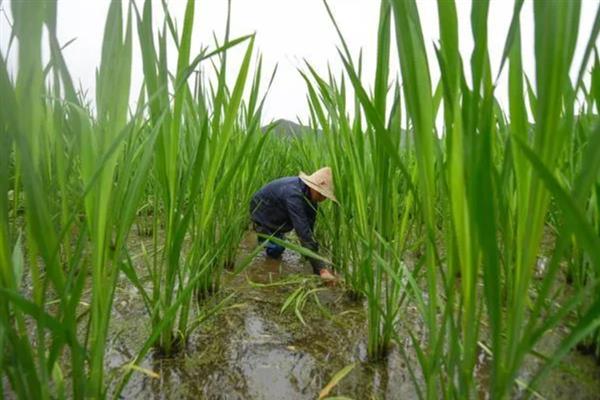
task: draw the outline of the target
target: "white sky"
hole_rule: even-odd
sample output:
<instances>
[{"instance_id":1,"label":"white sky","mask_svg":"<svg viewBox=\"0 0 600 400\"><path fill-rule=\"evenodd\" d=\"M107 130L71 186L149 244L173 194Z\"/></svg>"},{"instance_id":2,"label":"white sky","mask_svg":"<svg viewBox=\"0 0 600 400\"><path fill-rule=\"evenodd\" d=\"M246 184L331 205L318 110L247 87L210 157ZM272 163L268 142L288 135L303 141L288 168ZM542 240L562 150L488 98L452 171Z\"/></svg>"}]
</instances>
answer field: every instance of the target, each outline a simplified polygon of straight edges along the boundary
<instances>
[{"instance_id":1,"label":"white sky","mask_svg":"<svg viewBox=\"0 0 600 400\"><path fill-rule=\"evenodd\" d=\"M275 64L279 65L277 76L266 103L263 122L281 118L294 120L299 117L306 122L308 112L305 83L296 70L306 58L319 72L326 74L328 63L338 75L342 68L336 48L339 41L321 0L232 0L231 38L256 32L256 47L263 56L264 86ZM93 99L95 69L99 66L104 26L109 0L58 0L58 38L61 43L77 38L64 52L67 64L75 81L88 91L87 99ZM364 62L364 78L370 87L374 77L379 0L329 0L330 5L354 56L362 49ZM212 31L220 38L224 35L227 0L197 0L192 48L192 57L198 53L201 45L213 45ZM494 77L498 68L513 8L513 0L492 0L489 15L489 49ZM433 48L439 37L436 2L432 0L420 0L418 4L428 52L433 84L437 82L439 74ZM600 0L583 0L579 39L572 71L572 79L577 74L583 53ZM532 1L527 0L521 15L524 66L528 76L534 80ZM470 1L457 0L459 18L461 51L466 69L473 44L470 28ZM0 0L0 50L5 57L10 31L10 3L6 0ZM142 80L141 59L135 33L131 99L136 99ZM186 0L169 0L169 7L181 30ZM230 52L229 83L233 84L244 46ZM496 92L501 102L506 106L507 92L505 71ZM162 25L160 1L154 0L154 21L157 27ZM16 70L16 47L12 47L10 61L12 71ZM393 48L392 74L398 74L397 57ZM176 55L172 46L169 61L175 68ZM136 0L141 10L142 0Z\"/></svg>"}]
</instances>

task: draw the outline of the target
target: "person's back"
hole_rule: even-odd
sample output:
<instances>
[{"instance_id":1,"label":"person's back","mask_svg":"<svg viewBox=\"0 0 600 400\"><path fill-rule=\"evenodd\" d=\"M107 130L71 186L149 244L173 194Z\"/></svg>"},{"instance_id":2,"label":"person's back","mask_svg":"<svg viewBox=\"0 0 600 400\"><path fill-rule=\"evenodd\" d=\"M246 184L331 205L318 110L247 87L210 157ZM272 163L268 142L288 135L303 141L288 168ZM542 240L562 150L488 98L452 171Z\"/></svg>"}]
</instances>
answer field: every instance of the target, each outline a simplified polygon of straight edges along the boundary
<instances>
[{"instance_id":1,"label":"person's back","mask_svg":"<svg viewBox=\"0 0 600 400\"><path fill-rule=\"evenodd\" d=\"M290 215L290 205L294 208L302 208L303 213L306 215L308 224L312 230L316 216L317 204L310 201L309 196L308 188L297 176L280 178L270 182L257 191L252 198L250 206L251 218L253 222L265 228L274 233L286 233L294 229L294 225Z\"/></svg>"}]
</instances>

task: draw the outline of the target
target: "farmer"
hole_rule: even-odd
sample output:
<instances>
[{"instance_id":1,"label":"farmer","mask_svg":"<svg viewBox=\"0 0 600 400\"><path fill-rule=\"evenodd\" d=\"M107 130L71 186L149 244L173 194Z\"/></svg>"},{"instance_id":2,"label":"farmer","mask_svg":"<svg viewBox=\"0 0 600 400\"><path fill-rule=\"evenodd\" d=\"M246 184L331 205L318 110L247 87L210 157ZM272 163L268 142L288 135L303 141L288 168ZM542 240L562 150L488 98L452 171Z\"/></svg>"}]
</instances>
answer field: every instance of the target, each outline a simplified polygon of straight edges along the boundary
<instances>
[{"instance_id":1,"label":"farmer","mask_svg":"<svg viewBox=\"0 0 600 400\"><path fill-rule=\"evenodd\" d=\"M294 229L303 246L317 253L318 245L313 236L313 230L317 212L318 204L328 198L337 203L333 190L332 173L330 167L325 167L308 176L302 172L297 176L279 178L267 184L254 194L250 204L251 218L257 233L282 239L286 233ZM325 267L322 261L309 257L314 273L319 275L325 280L331 280L335 279L334 275ZM266 248L266 255L272 258L279 258L285 249L284 247L271 241L267 241ZM265 239L259 236L258 240L261 244Z\"/></svg>"}]
</instances>

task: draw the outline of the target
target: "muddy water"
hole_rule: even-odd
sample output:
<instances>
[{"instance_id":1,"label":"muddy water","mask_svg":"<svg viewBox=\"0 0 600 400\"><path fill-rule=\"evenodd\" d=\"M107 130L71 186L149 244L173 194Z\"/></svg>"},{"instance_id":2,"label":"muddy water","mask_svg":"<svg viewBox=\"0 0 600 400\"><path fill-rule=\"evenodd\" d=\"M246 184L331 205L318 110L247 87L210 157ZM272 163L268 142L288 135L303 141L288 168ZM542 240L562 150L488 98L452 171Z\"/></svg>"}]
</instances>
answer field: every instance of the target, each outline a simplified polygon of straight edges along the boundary
<instances>
[{"instance_id":1,"label":"muddy water","mask_svg":"<svg viewBox=\"0 0 600 400\"><path fill-rule=\"evenodd\" d=\"M310 297L301 312L305 325L290 309L282 313L281 308L288 296L301 285L314 288L320 285L311 280L311 267L294 253L286 251L281 261L270 260L260 254L245 272L237 276L228 275L221 296L233 295L226 308L211 318L193 333L185 349L171 359L150 355L140 365L159 374L158 378L139 373L134 374L123 392L123 398L158 399L315 399L335 374L348 365L356 363L355 368L330 392L331 396L345 396L355 399L411 399L416 397L407 367L396 348L383 362L372 364L366 360L366 330L363 306L347 298L340 288L322 287L317 296L325 312ZM110 348L106 363L115 382L123 372L119 367L132 358L134 352L148 335L145 313L134 289L125 284L118 287ZM557 370L542 387L544 397L561 399L600 398L600 370L591 360L573 353L567 360L572 370L568 372ZM247 253L254 245L255 237L249 234L242 244L241 253ZM283 280L295 282L287 285L272 285ZM524 377L536 366L532 362L531 367L525 370ZM415 356L408 346L409 357ZM415 359L410 363L418 370Z\"/></svg>"},{"instance_id":2,"label":"muddy water","mask_svg":"<svg viewBox=\"0 0 600 400\"><path fill-rule=\"evenodd\" d=\"M317 294L322 307L331 315L322 312L313 298L309 298L301 313L306 324L301 323L292 308L281 313L282 305L291 293L301 285L319 288L319 283L312 279L310 265L292 252L286 251L281 260L271 260L261 255L257 256L245 272L235 277L225 277L227 283L222 295L233 294L227 308L209 320L192 335L185 350L171 358L148 356L141 365L159 374L159 379L135 372L123 393L123 398L170 399L316 399L321 390L338 371L350 364L357 363L355 368L331 391L330 395L342 395L357 399L374 398L400 399L413 398L415 394L403 361L397 352L392 352L386 360L376 365L368 363L366 357L366 329L362 305L347 298L340 287L324 287ZM116 327L107 360L115 380L122 373L119 367L128 360L147 334L142 322L144 311L135 300L133 290L124 286L118 289L113 325ZM254 246L255 238L251 234L242 244L242 254ZM268 286L282 280L295 280L290 285Z\"/></svg>"}]
</instances>

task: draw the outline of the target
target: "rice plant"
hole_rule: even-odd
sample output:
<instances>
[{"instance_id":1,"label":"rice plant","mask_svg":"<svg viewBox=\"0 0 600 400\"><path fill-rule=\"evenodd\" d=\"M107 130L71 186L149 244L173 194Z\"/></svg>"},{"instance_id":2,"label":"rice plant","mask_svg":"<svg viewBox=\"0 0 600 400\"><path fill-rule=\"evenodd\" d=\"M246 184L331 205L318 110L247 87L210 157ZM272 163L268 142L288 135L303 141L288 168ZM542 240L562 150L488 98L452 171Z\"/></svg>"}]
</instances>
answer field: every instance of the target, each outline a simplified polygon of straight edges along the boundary
<instances>
[{"instance_id":1,"label":"rice plant","mask_svg":"<svg viewBox=\"0 0 600 400\"><path fill-rule=\"evenodd\" d=\"M146 0L142 12L137 15L151 125L159 131L155 149L153 175L155 190L153 209L165 211L163 252L149 268L152 284L151 293L146 294L154 328L163 326L158 347L168 355L182 346L188 334L189 319L193 304L193 292L200 299L219 289L221 271L235 259L235 250L248 223L246 215L240 211L260 182L249 166L256 163L267 135L260 135L260 125L264 96L260 98L261 62L258 62L248 101L244 103L243 94L247 84L253 53L254 38L248 36L230 40L228 16L224 43L212 52L204 49L190 62L191 37L194 21L195 1L188 1L181 36L166 22L158 36L158 48L153 41L152 2ZM244 42L248 45L233 88L229 89L225 77L227 66L226 50ZM197 80L193 92L186 82L200 61L218 58L213 64L218 80L216 88L208 88L203 79ZM170 75L167 64L167 41L170 37L177 45L178 53L177 73ZM170 21L169 10L164 6L165 21ZM175 312L166 326L163 322L171 312ZM168 88L173 88L174 96L169 93Z\"/></svg>"},{"instance_id":2,"label":"rice plant","mask_svg":"<svg viewBox=\"0 0 600 400\"><path fill-rule=\"evenodd\" d=\"M129 92L132 35L130 10L124 22L120 2L110 3L102 49L103 60L97 74L96 114L90 113L74 89L56 37L56 3L34 4L12 1L15 39L19 42L19 67L15 83L11 79L3 56L1 67L3 102L3 162L7 162L3 184L3 251L8 258L2 263L3 277L2 283L4 363L12 390L21 398L66 397L62 357L70 358L70 386L73 398L105 396L104 375L104 354L111 307L124 244L139 201L141 185L148 173L152 140L138 141L142 131L139 118L128 120ZM51 62L45 68L41 62L41 31L45 24L50 34ZM46 88L46 73L53 70L54 85ZM12 208L4 201L10 186L14 197ZM124 160L129 160L133 168L119 168ZM79 329L82 318L86 328L82 336ZM25 282L29 282L30 292L24 293ZM91 294L84 296L86 285L90 287ZM11 233L24 239L11 238ZM24 219L16 212L21 209ZM12 250L9 243L16 243Z\"/></svg>"},{"instance_id":3,"label":"rice plant","mask_svg":"<svg viewBox=\"0 0 600 400\"><path fill-rule=\"evenodd\" d=\"M411 173L405 162L400 159L402 132L400 128L400 90L395 90L391 107L387 107L389 68L391 9L387 2L381 3L378 41L378 61L375 79L375 93L370 97L362 84L360 60L357 67L328 6L327 10L340 36L343 50L340 54L352 89L356 96L354 120L350 119L346 110L347 96L346 77L339 82L331 75L325 80L308 64L306 73L302 73L307 84L313 125L322 128L330 163L337 178L338 195L342 205L333 209L332 223L327 232L334 253L333 260L339 265L354 296L367 299L368 337L368 353L374 360L383 357L389 348L403 303L403 288L408 285L404 276L405 265L403 258L408 244L409 216L414 210L414 193L406 185L405 177Z\"/></svg>"},{"instance_id":4,"label":"rice plant","mask_svg":"<svg viewBox=\"0 0 600 400\"><path fill-rule=\"evenodd\" d=\"M258 135L262 100L259 96L260 72L256 76L243 118L238 115L253 53L251 36L230 40L210 51L206 49L190 61L190 46L195 2L191 0L187 5L182 35L166 28L159 34L159 48L154 49L151 1L146 2L141 14L130 6L124 19L121 2L112 1L107 15L101 62L97 75L94 110L89 109L84 98L75 90L56 36L56 4L11 2L15 37L19 44L17 81L12 80L6 64L8 54L1 57L3 167L2 180L2 328L1 333L2 363L11 391L21 398L64 398L69 390L73 398L106 397L104 357L115 287L122 271L142 293L150 316L152 333L132 363L139 361L155 343L165 352L171 352L188 332L192 294L217 288L222 266L247 223L239 208L259 183L251 173L236 173L257 159L264 139ZM153 285L149 294L140 283L145 278L128 263L127 236L149 187L154 192L151 201L155 228L164 226L165 241L154 228L155 247L164 249L148 272ZM248 45L243 65L232 92L221 78L216 96L209 100L205 88L193 95L186 81L201 61L221 55L224 78L224 51L246 40ZM144 65L146 97L141 92L138 110L128 113L133 35L132 20L136 18ZM166 43L169 33L178 46L178 66L172 80L166 66ZM50 31L51 62L46 66L41 65L42 27ZM226 196L231 205L221 215L214 209ZM194 242L182 264L180 254L186 240ZM209 115L208 100L223 117ZM175 27L167 9L164 26ZM198 219L193 229L189 226L194 217Z\"/></svg>"},{"instance_id":5,"label":"rice plant","mask_svg":"<svg viewBox=\"0 0 600 400\"><path fill-rule=\"evenodd\" d=\"M367 245L356 252L371 261L365 264L352 257L342 270L355 291L366 293L368 308L381 312L380 320L370 313L369 343L379 341L377 326L398 323L385 311L389 305L386 294L395 290L409 296L421 313L427 332L425 340L411 333L410 340L417 353L424 382L416 382L421 396L429 398L475 396L475 367L483 342L489 341L492 351L489 393L496 398L510 397L522 363L544 334L566 320L579 304L584 312L546 365L533 380L532 386L586 333L598 327L594 276L586 287L563 299L559 310L553 309L551 300L557 297L555 282L568 240L573 240L586 255L591 271L596 269L598 236L583 210L593 204L587 200L598 173L592 153L596 151L597 117L575 115L573 105L598 33L597 27L592 31L577 82L572 87L568 75L578 34L580 3L534 2L536 87L526 90L521 58L520 14L522 1L516 3L500 69L508 62L510 108L507 116L496 101L487 44L488 2L472 2L471 27L475 45L470 60L472 80L467 83L459 50L458 19L454 1L438 1L440 39L436 47L436 60L428 60L417 8L414 1L382 1L378 42L377 71L373 97L365 90L363 80L338 29L342 41L340 51L347 79L351 82L357 106L354 124L347 120L344 100L337 100L346 86L320 78L310 67L307 81L313 118L325 137L335 173L344 177L340 214L348 207L359 207L340 219L351 222L352 236L337 241L347 254L357 241ZM397 93L390 94L388 78L389 56L385 47L391 40L387 13L393 15L409 131L415 145L408 158L399 146L402 131L399 124L386 124L385 99L401 99ZM402 212L409 212L411 224L420 225L425 256L409 275L405 268L386 266L378 269L378 261L386 260L362 228L361 215L366 215L383 246L399 260L404 259L403 247L390 244L406 241ZM550 197L555 202L559 215L554 227L557 235L548 269L538 286L533 278L549 213ZM586 132L577 136L581 162L571 164L571 181L560 183L556 173L564 154L565 145L578 130ZM342 164L346 159L361 160L374 153L375 177L385 177L383 186L369 180L368 166ZM444 108L444 129L439 140L433 124L442 99ZM376 274L376 287L389 279L393 284L384 291L370 290L366 273ZM438 62L442 80L434 88L429 73L429 63ZM393 207L402 202L410 206L414 200L419 214ZM385 234L388 221L400 236L392 240ZM386 161L400 178L397 184L385 169ZM369 346L369 355L379 358L384 349ZM530 102L533 122L527 121L526 100ZM401 188L405 183L396 201L389 188ZM364 198L356 200L346 194L355 191ZM351 146L344 144L348 137L355 138ZM363 187L379 188L366 194ZM366 125L361 125L361 115L366 115ZM559 35L560 41L546 40ZM372 195L372 203L363 199Z\"/></svg>"}]
</instances>

